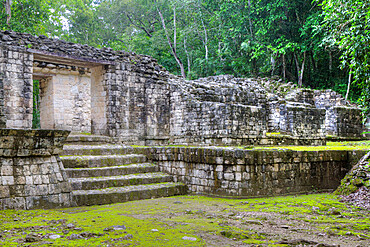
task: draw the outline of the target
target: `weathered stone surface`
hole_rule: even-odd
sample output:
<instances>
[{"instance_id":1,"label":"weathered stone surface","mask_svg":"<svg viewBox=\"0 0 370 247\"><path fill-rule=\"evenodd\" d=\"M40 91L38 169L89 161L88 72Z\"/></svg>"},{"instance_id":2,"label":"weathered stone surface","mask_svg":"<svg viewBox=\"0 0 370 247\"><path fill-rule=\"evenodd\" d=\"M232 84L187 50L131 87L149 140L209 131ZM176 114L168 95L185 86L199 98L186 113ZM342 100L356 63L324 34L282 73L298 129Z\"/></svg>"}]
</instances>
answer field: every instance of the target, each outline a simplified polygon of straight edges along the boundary
<instances>
[{"instance_id":1,"label":"weathered stone surface","mask_svg":"<svg viewBox=\"0 0 370 247\"><path fill-rule=\"evenodd\" d=\"M105 144L95 145L97 138L74 138L73 135L70 139L70 144L65 146L65 154L62 158L64 164L68 166L66 172L70 177L69 181L73 190L72 194L75 202L79 205L89 205L113 203L135 200L178 195L186 193L186 185L179 183L173 183L173 176L159 172L158 166L149 163L145 155L133 153L135 148L121 145ZM76 143L82 143L77 146Z\"/></svg>"},{"instance_id":2,"label":"weathered stone surface","mask_svg":"<svg viewBox=\"0 0 370 247\"><path fill-rule=\"evenodd\" d=\"M280 150L245 150L234 148L225 148L167 147L163 148L159 147L142 148L136 147L136 152L144 154L159 165L161 171L173 175L175 180L186 184L190 192L210 195L239 197L262 196L267 196L283 194L309 192L313 190L318 191L335 190L351 165L348 158L350 154L345 151L302 151Z\"/></svg>"},{"instance_id":3,"label":"weathered stone surface","mask_svg":"<svg viewBox=\"0 0 370 247\"><path fill-rule=\"evenodd\" d=\"M370 188L370 152L363 157L358 162L345 177L342 181L341 184L336 191L336 194L343 195L348 195L357 192L360 188L365 187L368 191Z\"/></svg>"},{"instance_id":4,"label":"weathered stone surface","mask_svg":"<svg viewBox=\"0 0 370 247\"><path fill-rule=\"evenodd\" d=\"M68 131L38 130L26 130L0 129L0 141L4 140L5 144L3 143L0 156L0 209L21 209L44 208L67 206L71 206L71 187L69 183L66 183L66 178L52 179L58 176L64 169L60 161L56 158L62 148L62 141L66 139L69 133ZM61 186L63 190L58 189ZM57 142L54 138L58 138Z\"/></svg>"}]
</instances>

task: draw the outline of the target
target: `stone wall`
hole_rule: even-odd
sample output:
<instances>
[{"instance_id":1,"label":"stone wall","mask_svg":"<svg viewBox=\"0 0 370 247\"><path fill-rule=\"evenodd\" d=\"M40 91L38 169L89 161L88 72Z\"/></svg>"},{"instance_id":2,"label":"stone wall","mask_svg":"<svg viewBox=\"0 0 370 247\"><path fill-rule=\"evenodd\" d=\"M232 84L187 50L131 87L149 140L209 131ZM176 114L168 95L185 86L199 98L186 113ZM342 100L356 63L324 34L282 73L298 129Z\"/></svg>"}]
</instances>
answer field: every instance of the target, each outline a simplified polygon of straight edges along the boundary
<instances>
[{"instance_id":1,"label":"stone wall","mask_svg":"<svg viewBox=\"0 0 370 247\"><path fill-rule=\"evenodd\" d=\"M32 78L32 70L33 54L27 53L25 49L20 49L13 47L5 47L0 43L0 79L3 91L3 98L2 121L5 128L31 128L32 124L32 90L33 85Z\"/></svg>"},{"instance_id":2,"label":"stone wall","mask_svg":"<svg viewBox=\"0 0 370 247\"><path fill-rule=\"evenodd\" d=\"M176 180L186 184L191 192L210 195L241 197L262 196L269 196L285 194L332 190L336 188L351 166L348 161L348 153L344 151L304 151L278 150L250 150L223 148L159 147L151 147L149 148L136 148L136 151L146 154L148 158L157 163L161 170L174 176Z\"/></svg>"},{"instance_id":3,"label":"stone wall","mask_svg":"<svg viewBox=\"0 0 370 247\"><path fill-rule=\"evenodd\" d=\"M134 58L135 64L123 62L118 64L109 66L104 76L104 80L103 84L107 86L107 123L109 135L120 138L120 140L127 143L144 144L147 138L159 138L163 136L167 136L169 131L169 100L168 95L169 93L167 81L168 74L156 62L153 58L142 56L138 56Z\"/></svg>"},{"instance_id":4,"label":"stone wall","mask_svg":"<svg viewBox=\"0 0 370 247\"><path fill-rule=\"evenodd\" d=\"M237 104L218 102L194 100L189 96L183 94L177 85L173 85L171 89L171 125L170 127L171 131L172 143L183 144L191 143L200 144L209 144L213 145L218 144L249 144L248 139L255 139L262 136L266 126L265 116L265 112L261 107Z\"/></svg>"},{"instance_id":5,"label":"stone wall","mask_svg":"<svg viewBox=\"0 0 370 247\"><path fill-rule=\"evenodd\" d=\"M323 138L325 134L325 116L326 112L322 109L318 109L306 103L288 102L279 100L281 101L273 101L269 104L268 127L269 132L278 132L284 134L288 134L296 137L312 139L313 138Z\"/></svg>"},{"instance_id":6,"label":"stone wall","mask_svg":"<svg viewBox=\"0 0 370 247\"><path fill-rule=\"evenodd\" d=\"M4 89L3 78L0 78L0 128L5 128L6 126L6 115L5 108L4 93Z\"/></svg>"},{"instance_id":7,"label":"stone wall","mask_svg":"<svg viewBox=\"0 0 370 247\"><path fill-rule=\"evenodd\" d=\"M62 152L63 144L69 133L68 131L34 130L24 130L0 129L0 209L22 209L45 208L64 207L71 206L71 188L62 164L58 155Z\"/></svg>"},{"instance_id":8,"label":"stone wall","mask_svg":"<svg viewBox=\"0 0 370 247\"><path fill-rule=\"evenodd\" d=\"M192 81L183 81L176 78L171 78L171 91L170 100L171 110L170 129L171 143L179 144L216 145L249 145L257 143L266 131L266 96L262 88L254 81L246 79L240 79L229 76L215 76Z\"/></svg>"},{"instance_id":9,"label":"stone wall","mask_svg":"<svg viewBox=\"0 0 370 247\"><path fill-rule=\"evenodd\" d=\"M105 69L101 66L98 66L91 68L91 132L96 134L103 135L108 135L107 122L107 96L106 85L104 82L103 77L105 73Z\"/></svg>"},{"instance_id":10,"label":"stone wall","mask_svg":"<svg viewBox=\"0 0 370 247\"><path fill-rule=\"evenodd\" d=\"M331 90L326 90L320 91L316 90L314 93L314 97L315 105L318 109L325 109L326 111L325 127L327 135L331 135L339 137L345 137L349 138L354 137L361 137L364 127L362 121L362 114L361 110L355 105L351 104L347 101L342 96Z\"/></svg>"},{"instance_id":11,"label":"stone wall","mask_svg":"<svg viewBox=\"0 0 370 247\"><path fill-rule=\"evenodd\" d=\"M330 108L326 111L326 134L341 137L361 137L364 128L362 121L362 110L354 107L339 106L335 106Z\"/></svg>"}]
</instances>

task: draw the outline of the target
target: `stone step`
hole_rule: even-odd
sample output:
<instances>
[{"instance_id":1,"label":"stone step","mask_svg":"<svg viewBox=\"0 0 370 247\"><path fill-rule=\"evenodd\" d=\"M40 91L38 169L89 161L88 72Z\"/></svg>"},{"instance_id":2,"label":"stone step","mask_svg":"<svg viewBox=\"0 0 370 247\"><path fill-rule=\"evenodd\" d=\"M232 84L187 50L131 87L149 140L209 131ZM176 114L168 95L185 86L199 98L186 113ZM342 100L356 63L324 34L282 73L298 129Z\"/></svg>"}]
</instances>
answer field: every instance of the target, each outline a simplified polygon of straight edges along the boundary
<instances>
[{"instance_id":1,"label":"stone step","mask_svg":"<svg viewBox=\"0 0 370 247\"><path fill-rule=\"evenodd\" d=\"M105 136L96 135L78 134L70 134L67 139L65 143L66 144L72 144L79 145L77 144L86 145L90 145L108 143L112 143L113 141L111 137Z\"/></svg>"},{"instance_id":2,"label":"stone step","mask_svg":"<svg viewBox=\"0 0 370 247\"><path fill-rule=\"evenodd\" d=\"M171 182L167 183L150 184L142 185L136 185L130 186L109 188L97 190L76 190L72 192L73 198L77 205L77 206L92 205L99 205L117 203L136 200L148 199L186 194L187 189L185 185L180 183L174 183Z\"/></svg>"},{"instance_id":3,"label":"stone step","mask_svg":"<svg viewBox=\"0 0 370 247\"><path fill-rule=\"evenodd\" d=\"M105 155L95 156L91 155L81 156L60 156L60 157L65 168L83 168L100 167L104 167L121 165L139 163L145 163L147 160L146 156L138 154L128 154L126 155Z\"/></svg>"},{"instance_id":4,"label":"stone step","mask_svg":"<svg viewBox=\"0 0 370 247\"><path fill-rule=\"evenodd\" d=\"M99 155L120 154L129 154L133 152L133 148L129 146L120 145L114 144L92 145L74 145L68 144L70 145L64 145L63 150L63 155Z\"/></svg>"},{"instance_id":5,"label":"stone step","mask_svg":"<svg viewBox=\"0 0 370 247\"><path fill-rule=\"evenodd\" d=\"M159 173L146 173L125 175L121 176L101 177L77 178L73 178L69 179L73 190L91 190L102 189L112 187L120 187L133 185L146 184L160 183L167 182L172 182L172 176L163 173L157 172Z\"/></svg>"},{"instance_id":6,"label":"stone step","mask_svg":"<svg viewBox=\"0 0 370 247\"><path fill-rule=\"evenodd\" d=\"M128 175L128 174L145 173L158 172L159 170L158 166L153 164L145 163L141 163L143 164L133 164L118 166L105 167L87 168L66 168L65 170L69 178L95 177L111 176Z\"/></svg>"}]
</instances>

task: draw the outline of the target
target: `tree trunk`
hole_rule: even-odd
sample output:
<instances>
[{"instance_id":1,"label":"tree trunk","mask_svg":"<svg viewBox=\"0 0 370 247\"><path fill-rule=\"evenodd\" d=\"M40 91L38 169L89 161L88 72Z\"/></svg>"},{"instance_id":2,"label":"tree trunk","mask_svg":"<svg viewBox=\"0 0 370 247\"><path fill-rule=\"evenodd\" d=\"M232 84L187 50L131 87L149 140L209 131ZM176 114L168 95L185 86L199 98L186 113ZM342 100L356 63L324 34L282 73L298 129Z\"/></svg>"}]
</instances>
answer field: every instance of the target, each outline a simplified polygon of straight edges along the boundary
<instances>
[{"instance_id":1,"label":"tree trunk","mask_svg":"<svg viewBox=\"0 0 370 247\"><path fill-rule=\"evenodd\" d=\"M184 38L184 46L185 52L187 56L188 72L188 77L191 73L191 63L189 54L187 49L186 42L186 38Z\"/></svg>"},{"instance_id":2,"label":"tree trunk","mask_svg":"<svg viewBox=\"0 0 370 247\"><path fill-rule=\"evenodd\" d=\"M168 34L168 32L165 23L164 18L161 12L157 6L157 11L161 19L163 29L164 29L167 40L170 47L173 55L180 68L181 74L184 79L186 79L186 76L184 66L180 59L179 58L176 52L176 50L172 43Z\"/></svg>"},{"instance_id":3,"label":"tree trunk","mask_svg":"<svg viewBox=\"0 0 370 247\"><path fill-rule=\"evenodd\" d=\"M173 7L174 19L174 36L173 40L174 44L174 49L176 53L177 47L177 35L176 20L176 9L177 8Z\"/></svg>"},{"instance_id":4,"label":"tree trunk","mask_svg":"<svg viewBox=\"0 0 370 247\"><path fill-rule=\"evenodd\" d=\"M348 100L348 96L349 96L350 89L352 78L352 69L351 67L349 74L348 82L347 91L345 96L345 100Z\"/></svg>"},{"instance_id":5,"label":"tree trunk","mask_svg":"<svg viewBox=\"0 0 370 247\"><path fill-rule=\"evenodd\" d=\"M283 63L283 79L285 83L286 80L286 67L285 54L282 55Z\"/></svg>"},{"instance_id":6,"label":"tree trunk","mask_svg":"<svg viewBox=\"0 0 370 247\"><path fill-rule=\"evenodd\" d=\"M274 54L271 54L271 66L272 68L271 72L271 76L273 76L275 71L275 66L276 62L274 58Z\"/></svg>"},{"instance_id":7,"label":"tree trunk","mask_svg":"<svg viewBox=\"0 0 370 247\"><path fill-rule=\"evenodd\" d=\"M305 66L306 54L306 50L304 53L304 56L301 69L299 73L298 84L299 87L302 87L303 81L303 77Z\"/></svg>"},{"instance_id":8,"label":"tree trunk","mask_svg":"<svg viewBox=\"0 0 370 247\"><path fill-rule=\"evenodd\" d=\"M250 34L253 40L253 35L254 37L253 32L252 26L251 13L251 0L248 0L249 17L249 28Z\"/></svg>"},{"instance_id":9,"label":"tree trunk","mask_svg":"<svg viewBox=\"0 0 370 247\"><path fill-rule=\"evenodd\" d=\"M5 5L6 13L7 17L6 22L7 26L9 26L9 24L11 17L11 10L12 0L6 0Z\"/></svg>"},{"instance_id":10,"label":"tree trunk","mask_svg":"<svg viewBox=\"0 0 370 247\"><path fill-rule=\"evenodd\" d=\"M297 55L295 53L294 56L297 69L298 77L298 86L301 87L302 87L303 81L303 75L305 66L306 54L306 51L304 52L304 56L301 68L300 67Z\"/></svg>"},{"instance_id":11,"label":"tree trunk","mask_svg":"<svg viewBox=\"0 0 370 247\"><path fill-rule=\"evenodd\" d=\"M296 67L297 77L298 85L299 83L300 68L298 58L295 52L294 54L294 58Z\"/></svg>"},{"instance_id":12,"label":"tree trunk","mask_svg":"<svg viewBox=\"0 0 370 247\"><path fill-rule=\"evenodd\" d=\"M203 18L202 20L202 25L204 30L205 40L204 38L205 53L206 51L205 56L205 58L208 63L208 52L209 54L208 47L208 37L207 30L204 23Z\"/></svg>"},{"instance_id":13,"label":"tree trunk","mask_svg":"<svg viewBox=\"0 0 370 247\"><path fill-rule=\"evenodd\" d=\"M333 59L332 52L333 51L329 50L329 74L331 77L332 73L332 69Z\"/></svg>"}]
</instances>

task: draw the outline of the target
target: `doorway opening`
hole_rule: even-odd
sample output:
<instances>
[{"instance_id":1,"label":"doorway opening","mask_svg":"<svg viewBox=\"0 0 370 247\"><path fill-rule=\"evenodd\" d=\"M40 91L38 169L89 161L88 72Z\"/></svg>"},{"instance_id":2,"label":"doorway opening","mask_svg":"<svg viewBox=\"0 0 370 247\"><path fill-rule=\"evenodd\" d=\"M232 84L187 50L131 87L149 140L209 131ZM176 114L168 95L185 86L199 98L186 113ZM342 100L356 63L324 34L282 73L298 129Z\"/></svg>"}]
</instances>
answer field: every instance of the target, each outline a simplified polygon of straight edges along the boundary
<instances>
[{"instance_id":1,"label":"doorway opening","mask_svg":"<svg viewBox=\"0 0 370 247\"><path fill-rule=\"evenodd\" d=\"M41 128L40 111L40 81L38 80L33 80L33 104L32 123L32 129L39 129Z\"/></svg>"}]
</instances>

